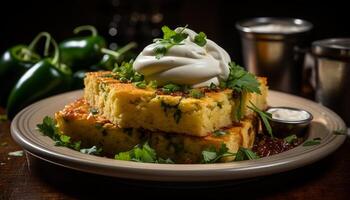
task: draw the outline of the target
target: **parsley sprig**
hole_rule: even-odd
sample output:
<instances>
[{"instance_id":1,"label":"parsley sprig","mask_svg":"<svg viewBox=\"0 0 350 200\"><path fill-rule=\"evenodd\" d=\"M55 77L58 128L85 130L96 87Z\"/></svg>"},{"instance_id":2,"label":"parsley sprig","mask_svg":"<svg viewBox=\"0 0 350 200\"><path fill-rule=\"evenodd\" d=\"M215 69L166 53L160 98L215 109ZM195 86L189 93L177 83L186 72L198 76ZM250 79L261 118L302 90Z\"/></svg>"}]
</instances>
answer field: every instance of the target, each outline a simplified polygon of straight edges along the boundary
<instances>
[{"instance_id":1,"label":"parsley sprig","mask_svg":"<svg viewBox=\"0 0 350 200\"><path fill-rule=\"evenodd\" d=\"M225 144L223 143L222 143L219 149L218 149L213 146L212 146L206 150L202 151L202 159L201 163L215 163L219 161L222 158L230 156L234 156L237 154L229 152L229 150Z\"/></svg>"},{"instance_id":2,"label":"parsley sprig","mask_svg":"<svg viewBox=\"0 0 350 200\"><path fill-rule=\"evenodd\" d=\"M194 39L194 43L195 43L200 46L202 47L207 43L206 38L207 37L205 33L204 32L200 32L200 33L196 35Z\"/></svg>"},{"instance_id":3,"label":"parsley sprig","mask_svg":"<svg viewBox=\"0 0 350 200\"><path fill-rule=\"evenodd\" d=\"M159 59L165 55L169 49L175 45L180 45L184 44L181 42L186 39L188 36L188 34L183 31L187 28L187 24L181 31L177 32L176 31L171 29L167 26L163 26L162 28L163 36L162 40L161 38L154 39L154 41L156 44L156 46L154 50L156 55L156 58Z\"/></svg>"},{"instance_id":4,"label":"parsley sprig","mask_svg":"<svg viewBox=\"0 0 350 200\"><path fill-rule=\"evenodd\" d=\"M41 124L37 124L37 129L46 136L47 136L54 140L56 146L62 146L66 147L82 152L82 153L93 154L97 155L101 153L102 149L95 146L92 147L87 149L82 149L81 146L81 141L72 141L70 136L62 134L56 125L54 119L50 117L46 116Z\"/></svg>"},{"instance_id":5,"label":"parsley sprig","mask_svg":"<svg viewBox=\"0 0 350 200\"><path fill-rule=\"evenodd\" d=\"M227 80L220 83L221 87L225 88L229 88L234 90L238 92L242 92L245 91L254 93L261 94L261 92L259 86L260 85L258 81L254 75L248 72L242 67L238 65L234 62L230 62L229 64L230 72L229 76Z\"/></svg>"},{"instance_id":6,"label":"parsley sprig","mask_svg":"<svg viewBox=\"0 0 350 200\"><path fill-rule=\"evenodd\" d=\"M242 147L240 147L236 154L235 161L251 160L260 158L256 153L249 149Z\"/></svg>"},{"instance_id":7,"label":"parsley sprig","mask_svg":"<svg viewBox=\"0 0 350 200\"><path fill-rule=\"evenodd\" d=\"M122 64L120 65L116 64L114 69L112 71L116 79L120 80L122 82L129 82L127 81L134 82L144 81L144 76L140 74L133 69L133 60L128 61L130 62L122 62Z\"/></svg>"},{"instance_id":8,"label":"parsley sprig","mask_svg":"<svg viewBox=\"0 0 350 200\"><path fill-rule=\"evenodd\" d=\"M154 149L149 146L148 142L146 142L142 145L137 145L132 149L128 151L124 152L121 152L115 155L115 159L118 160L132 161L136 162L153 163L162 163L173 164L174 162L169 158L167 159L157 158L157 155Z\"/></svg>"}]
</instances>

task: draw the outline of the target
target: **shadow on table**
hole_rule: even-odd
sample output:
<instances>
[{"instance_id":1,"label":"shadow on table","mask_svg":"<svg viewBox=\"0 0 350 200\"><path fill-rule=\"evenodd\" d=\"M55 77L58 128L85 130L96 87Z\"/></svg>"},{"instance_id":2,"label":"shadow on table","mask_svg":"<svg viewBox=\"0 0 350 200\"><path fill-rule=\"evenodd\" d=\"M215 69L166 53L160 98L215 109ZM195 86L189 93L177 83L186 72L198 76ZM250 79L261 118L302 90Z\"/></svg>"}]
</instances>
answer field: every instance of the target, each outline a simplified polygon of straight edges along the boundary
<instances>
[{"instance_id":1,"label":"shadow on table","mask_svg":"<svg viewBox=\"0 0 350 200\"><path fill-rule=\"evenodd\" d=\"M318 177L322 177L332 166L333 155L314 164L298 169L287 172L269 176L252 179L237 181L211 182L189 183L172 183L141 181L133 181L124 179L120 179L98 175L90 174L57 166L28 155L30 164L30 172L42 182L51 186L56 190L74 198L90 198L113 197L117 198L126 195L132 197L138 196L143 197L191 197L197 197L202 196L215 198L219 195L231 195L235 197L243 195L246 197L261 197L285 193L286 191L290 191L297 187L299 188L308 185L310 181L315 181Z\"/></svg>"}]
</instances>

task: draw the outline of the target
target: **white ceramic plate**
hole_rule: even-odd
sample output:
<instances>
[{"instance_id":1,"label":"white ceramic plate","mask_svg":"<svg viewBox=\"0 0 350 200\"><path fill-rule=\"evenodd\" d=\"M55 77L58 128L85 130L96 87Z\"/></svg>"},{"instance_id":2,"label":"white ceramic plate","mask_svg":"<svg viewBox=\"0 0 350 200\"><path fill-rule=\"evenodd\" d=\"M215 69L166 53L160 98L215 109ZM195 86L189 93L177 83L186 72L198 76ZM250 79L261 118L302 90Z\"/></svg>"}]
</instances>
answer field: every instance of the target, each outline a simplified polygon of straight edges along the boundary
<instances>
[{"instance_id":1,"label":"white ceramic plate","mask_svg":"<svg viewBox=\"0 0 350 200\"><path fill-rule=\"evenodd\" d=\"M318 137L322 138L321 144L307 147L299 146L291 150L275 155L255 160L228 163L208 164L151 164L117 160L85 154L63 147L54 146L54 142L48 137L44 136L36 130L36 125L42 122L43 117L48 116L52 116L57 111L61 109L67 104L82 96L82 91L73 91L48 98L35 103L21 111L13 120L11 126L11 132L14 139L29 153L39 158L58 165L86 172L116 177L131 179L161 181L206 181L231 180L255 177L277 173L289 170L307 165L323 158L336 150L344 141L346 136L333 134L333 130L347 129L340 117L330 110L314 102L298 97L274 91L269 91L268 104L271 106L288 106L301 108L307 110L312 113L314 117L309 134L308 138L314 138Z\"/></svg>"}]
</instances>

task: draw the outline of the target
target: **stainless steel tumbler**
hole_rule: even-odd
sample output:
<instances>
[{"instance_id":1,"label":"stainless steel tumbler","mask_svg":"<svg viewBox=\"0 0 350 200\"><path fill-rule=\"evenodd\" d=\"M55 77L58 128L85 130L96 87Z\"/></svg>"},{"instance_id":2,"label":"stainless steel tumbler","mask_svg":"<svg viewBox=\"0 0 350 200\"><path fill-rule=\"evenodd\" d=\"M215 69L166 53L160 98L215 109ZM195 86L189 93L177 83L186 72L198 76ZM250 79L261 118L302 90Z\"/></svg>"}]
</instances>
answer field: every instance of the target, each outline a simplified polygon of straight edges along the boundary
<instances>
[{"instance_id":1,"label":"stainless steel tumbler","mask_svg":"<svg viewBox=\"0 0 350 200\"><path fill-rule=\"evenodd\" d=\"M350 38L335 38L333 39L328 39L316 41L312 43L312 53L314 57L315 61L316 69L316 100L322 104L330 108L339 114L350 127L350 58Z\"/></svg>"},{"instance_id":2,"label":"stainless steel tumbler","mask_svg":"<svg viewBox=\"0 0 350 200\"><path fill-rule=\"evenodd\" d=\"M260 76L264 76L268 78L269 88L277 90L297 94L301 91L303 60L304 54L301 50L307 45L307 36L313 26L311 23L301 19L285 18L267 18L266 17L243 20L236 23L236 27L240 32L242 44L244 63L248 71Z\"/></svg>"}]
</instances>

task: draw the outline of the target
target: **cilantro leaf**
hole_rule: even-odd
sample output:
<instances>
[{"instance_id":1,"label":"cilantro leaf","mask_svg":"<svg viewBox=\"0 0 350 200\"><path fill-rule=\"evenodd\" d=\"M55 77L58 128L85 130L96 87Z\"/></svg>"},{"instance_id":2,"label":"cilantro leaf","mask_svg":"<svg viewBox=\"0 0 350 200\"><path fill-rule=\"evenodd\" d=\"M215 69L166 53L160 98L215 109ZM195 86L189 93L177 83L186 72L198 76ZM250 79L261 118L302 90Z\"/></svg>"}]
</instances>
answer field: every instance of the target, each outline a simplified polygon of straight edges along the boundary
<instances>
[{"instance_id":1,"label":"cilantro leaf","mask_svg":"<svg viewBox=\"0 0 350 200\"><path fill-rule=\"evenodd\" d=\"M205 95L201 90L197 89L191 89L189 93L189 96L194 98L199 99L205 96Z\"/></svg>"},{"instance_id":2,"label":"cilantro leaf","mask_svg":"<svg viewBox=\"0 0 350 200\"><path fill-rule=\"evenodd\" d=\"M242 147L240 147L236 154L235 161L251 160L260 158L256 153L249 149Z\"/></svg>"},{"instance_id":3,"label":"cilantro leaf","mask_svg":"<svg viewBox=\"0 0 350 200\"><path fill-rule=\"evenodd\" d=\"M261 119L265 127L269 134L272 138L274 137L272 131L272 129L270 125L269 120L273 119L272 118L272 114L267 112L265 112L261 110L250 101L251 106L246 106L250 109L257 113Z\"/></svg>"},{"instance_id":4,"label":"cilantro leaf","mask_svg":"<svg viewBox=\"0 0 350 200\"><path fill-rule=\"evenodd\" d=\"M129 82L127 81L134 82L144 81L144 76L140 74L133 69L133 60L128 61L130 62L123 62L120 66L116 64L112 72L113 72L116 77L116 79L120 80L122 82Z\"/></svg>"},{"instance_id":5,"label":"cilantro leaf","mask_svg":"<svg viewBox=\"0 0 350 200\"><path fill-rule=\"evenodd\" d=\"M175 30L171 30L168 26L164 26L162 27L163 37L162 39L155 39L154 42L156 43L156 47L154 48L154 52L156 55L156 59L159 59L165 55L169 49L175 45L182 45L182 43L180 43L188 37L188 34L183 31L187 28L187 24L181 31L176 32Z\"/></svg>"},{"instance_id":6,"label":"cilantro leaf","mask_svg":"<svg viewBox=\"0 0 350 200\"><path fill-rule=\"evenodd\" d=\"M291 135L284 138L284 141L290 144L291 144L296 140L298 139L296 135L294 134Z\"/></svg>"},{"instance_id":7,"label":"cilantro leaf","mask_svg":"<svg viewBox=\"0 0 350 200\"><path fill-rule=\"evenodd\" d=\"M309 146L319 145L321 142L321 138L313 138L315 139L305 141L303 144L304 147Z\"/></svg>"},{"instance_id":8,"label":"cilantro leaf","mask_svg":"<svg viewBox=\"0 0 350 200\"><path fill-rule=\"evenodd\" d=\"M181 91L181 87L180 86L175 84L170 83L168 84L167 84L162 87L162 91L166 94L169 94L174 92Z\"/></svg>"},{"instance_id":9,"label":"cilantro leaf","mask_svg":"<svg viewBox=\"0 0 350 200\"><path fill-rule=\"evenodd\" d=\"M234 156L235 154L228 151L229 150L226 145L227 144L222 143L219 149L218 149L213 146L207 149L202 151L202 159L201 163L213 163L218 162L221 158L230 156Z\"/></svg>"},{"instance_id":10,"label":"cilantro leaf","mask_svg":"<svg viewBox=\"0 0 350 200\"><path fill-rule=\"evenodd\" d=\"M206 38L207 37L205 33L201 32L200 33L196 35L194 39L194 43L195 43L200 46L202 47L207 43Z\"/></svg>"},{"instance_id":11,"label":"cilantro leaf","mask_svg":"<svg viewBox=\"0 0 350 200\"><path fill-rule=\"evenodd\" d=\"M213 132L213 135L218 137L221 136L228 134L227 133L227 131L225 130L217 130Z\"/></svg>"},{"instance_id":12,"label":"cilantro leaf","mask_svg":"<svg viewBox=\"0 0 350 200\"><path fill-rule=\"evenodd\" d=\"M132 161L136 162L153 163L165 163L169 164L174 163L170 158L166 159L158 158L157 160L157 156L155 150L149 146L148 142L147 142L142 145L137 145L132 149L128 151L124 152L121 152L115 155L115 159L118 160Z\"/></svg>"},{"instance_id":13,"label":"cilantro leaf","mask_svg":"<svg viewBox=\"0 0 350 200\"><path fill-rule=\"evenodd\" d=\"M49 137L54 141L56 146L62 146L70 148L79 151L83 152L81 153L93 154L97 155L98 154L102 151L102 149L95 146L85 149L81 149L81 141L72 141L70 136L62 134L56 125L54 119L50 117L46 116L41 124L37 124L37 129L44 135Z\"/></svg>"},{"instance_id":14,"label":"cilantro leaf","mask_svg":"<svg viewBox=\"0 0 350 200\"><path fill-rule=\"evenodd\" d=\"M220 83L226 87L235 90L239 92L246 91L250 92L254 92L258 94L262 94L261 93L259 86L260 84L254 75L246 71L242 67L238 65L233 62L230 62L229 65L230 69L230 73L228 78L226 82Z\"/></svg>"}]
</instances>

